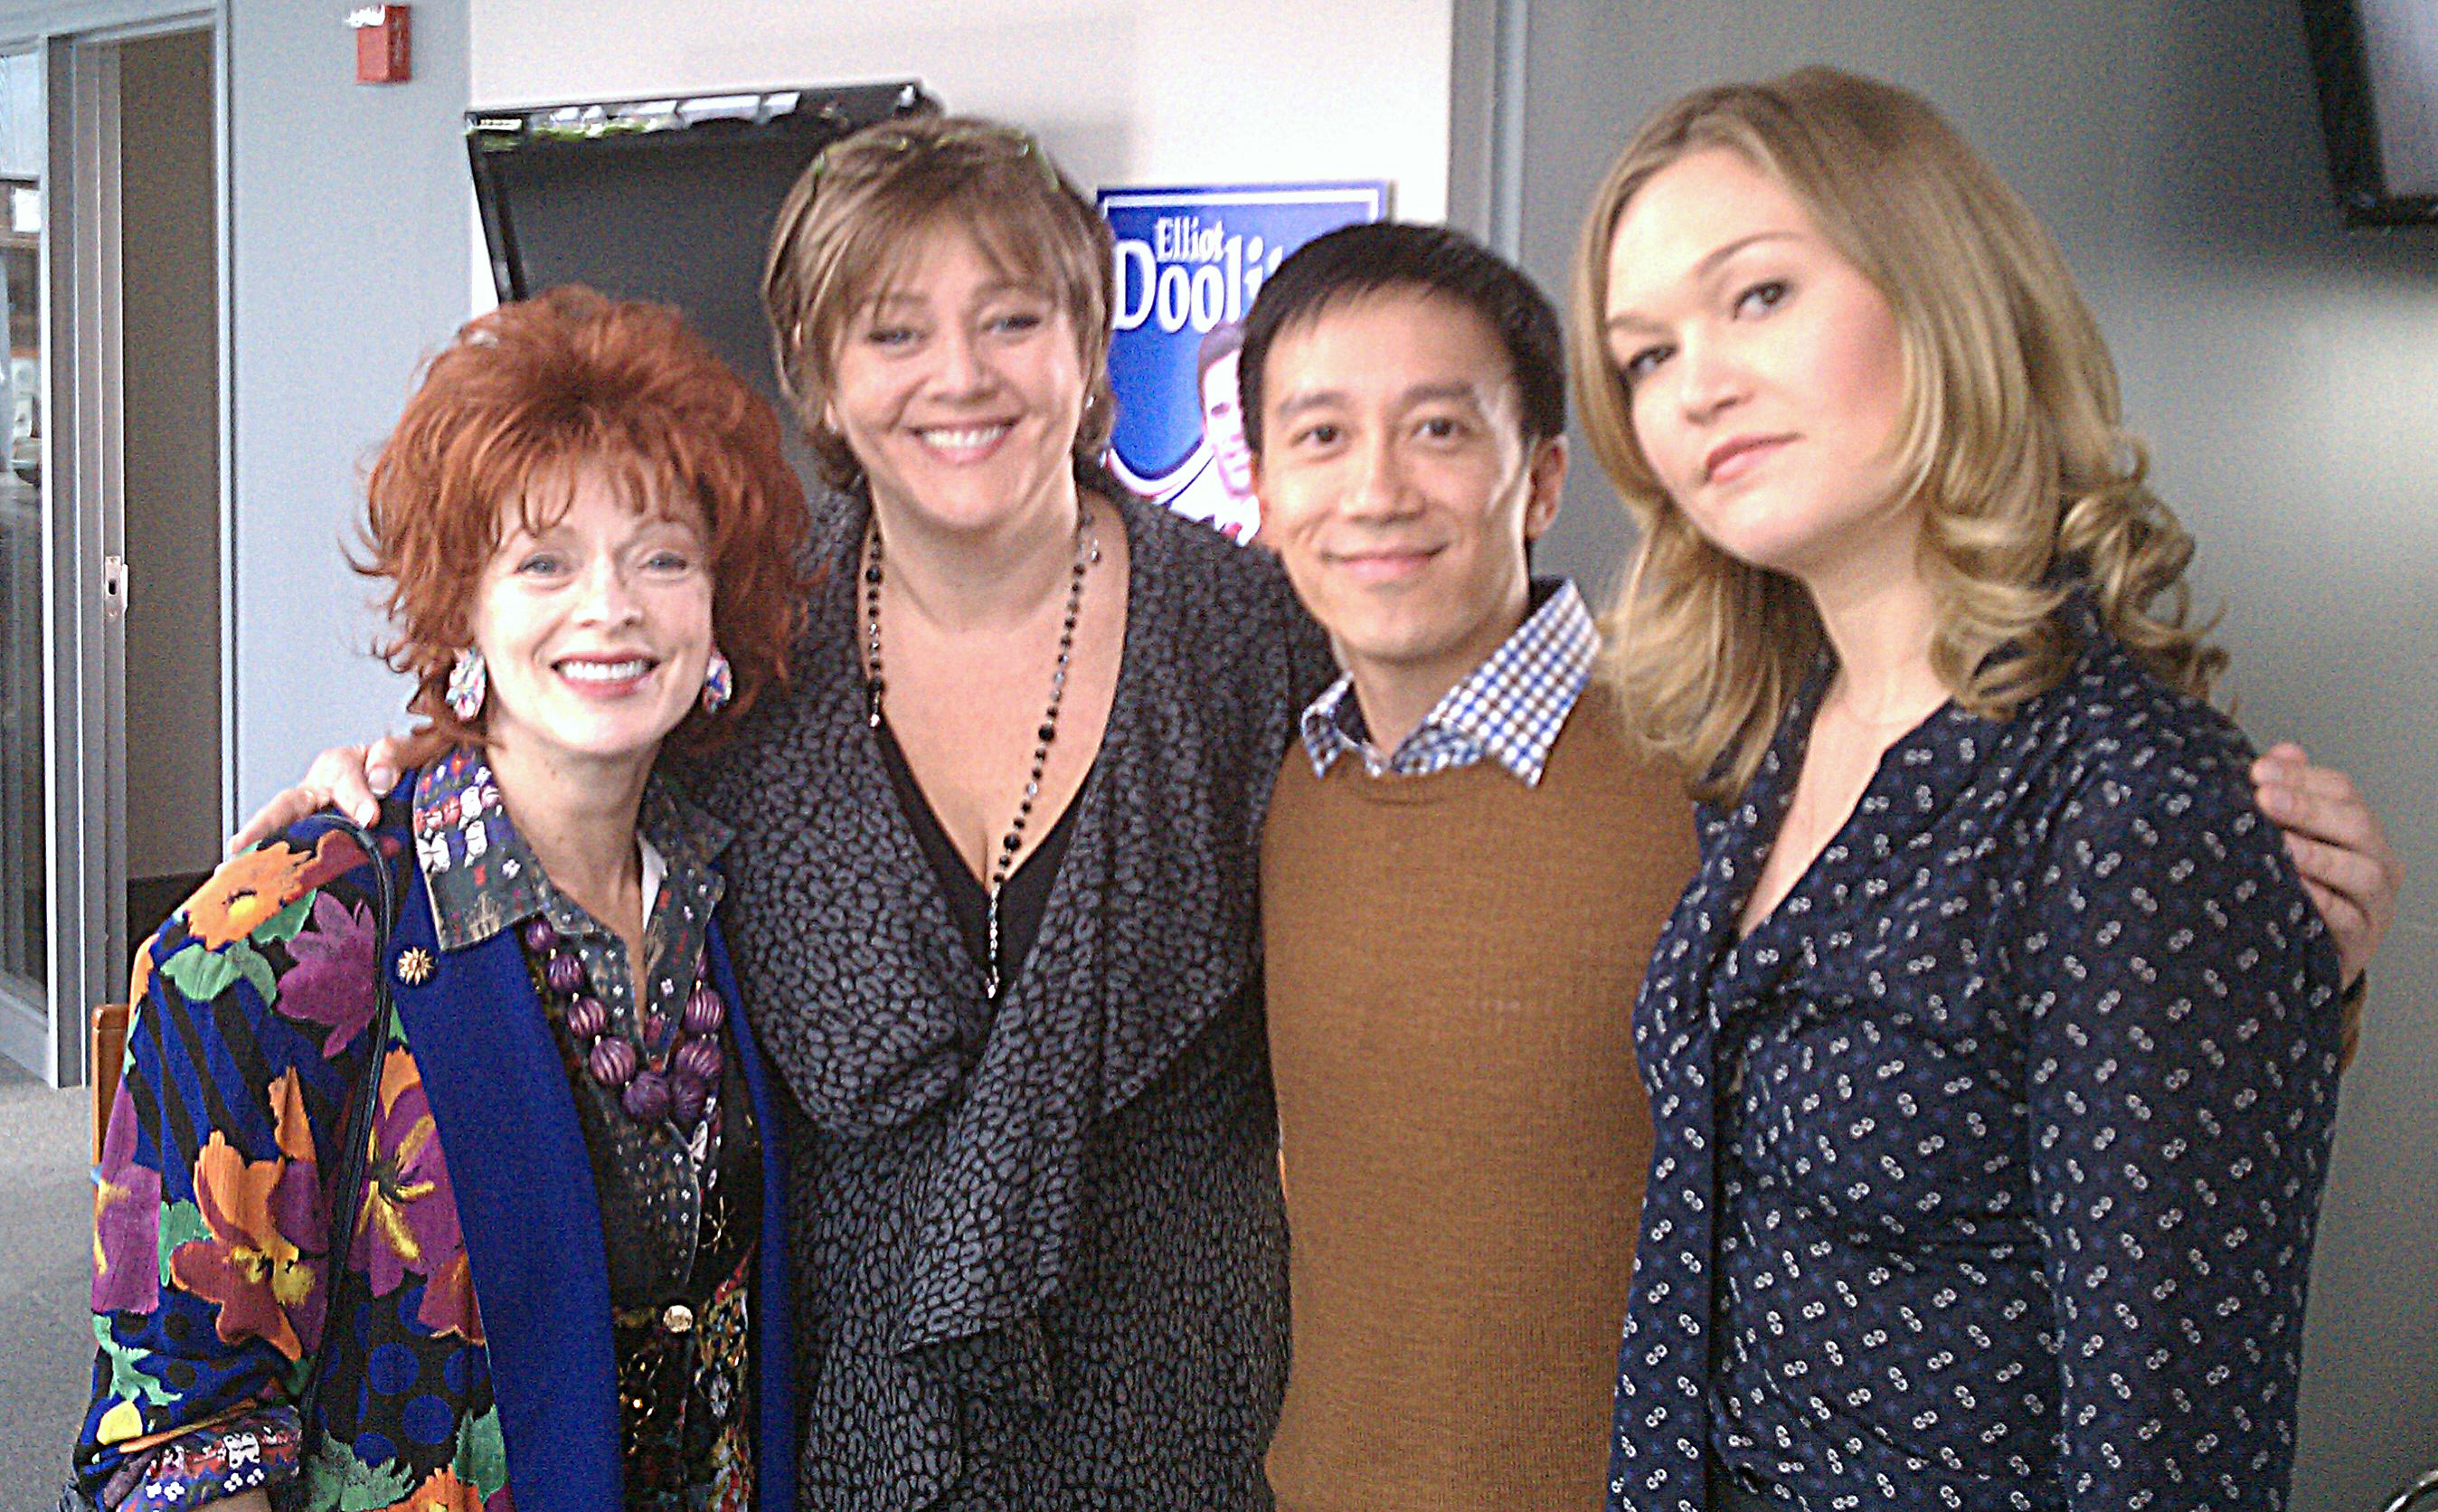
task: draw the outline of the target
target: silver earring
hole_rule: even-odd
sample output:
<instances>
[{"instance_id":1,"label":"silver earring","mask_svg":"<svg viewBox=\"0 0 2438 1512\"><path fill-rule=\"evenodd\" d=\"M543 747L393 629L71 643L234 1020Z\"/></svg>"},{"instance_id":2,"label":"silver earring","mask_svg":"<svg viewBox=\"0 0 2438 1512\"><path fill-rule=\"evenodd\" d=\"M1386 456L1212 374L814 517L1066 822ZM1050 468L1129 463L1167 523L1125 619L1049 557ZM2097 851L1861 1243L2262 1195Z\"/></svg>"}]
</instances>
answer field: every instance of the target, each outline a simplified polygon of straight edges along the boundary
<instances>
[{"instance_id":1,"label":"silver earring","mask_svg":"<svg viewBox=\"0 0 2438 1512\"><path fill-rule=\"evenodd\" d=\"M480 712L487 694L487 666L479 649L468 647L458 654L450 669L444 696L448 708L462 722L470 722Z\"/></svg>"},{"instance_id":2,"label":"silver earring","mask_svg":"<svg viewBox=\"0 0 2438 1512\"><path fill-rule=\"evenodd\" d=\"M731 664L724 655L715 649L708 659L701 696L701 706L706 713L716 713L733 698L733 681Z\"/></svg>"}]
</instances>

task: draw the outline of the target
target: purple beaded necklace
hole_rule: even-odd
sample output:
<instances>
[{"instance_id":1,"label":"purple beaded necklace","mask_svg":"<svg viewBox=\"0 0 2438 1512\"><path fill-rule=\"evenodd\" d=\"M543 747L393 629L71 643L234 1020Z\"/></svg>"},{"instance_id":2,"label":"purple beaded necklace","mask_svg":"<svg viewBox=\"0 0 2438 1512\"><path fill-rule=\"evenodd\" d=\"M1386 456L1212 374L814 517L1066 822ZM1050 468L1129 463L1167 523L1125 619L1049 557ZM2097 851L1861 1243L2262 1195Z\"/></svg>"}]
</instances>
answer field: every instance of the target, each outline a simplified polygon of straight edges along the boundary
<instances>
[{"instance_id":1,"label":"purple beaded necklace","mask_svg":"<svg viewBox=\"0 0 2438 1512\"><path fill-rule=\"evenodd\" d=\"M689 1130L700 1120L721 1079L724 1061L719 1040L728 1007L709 980L702 957L697 956L695 987L683 1006L680 1031L656 1065L635 1043L610 1031L608 1007L592 992L587 968L546 918L535 918L524 926L523 941L532 954L541 958L546 985L565 1000L564 1022L583 1046L588 1073L604 1088L619 1094L620 1105L630 1119L646 1124L667 1120ZM667 1027L658 1011L645 1011L643 1026L645 1046L660 1040Z\"/></svg>"}]
</instances>

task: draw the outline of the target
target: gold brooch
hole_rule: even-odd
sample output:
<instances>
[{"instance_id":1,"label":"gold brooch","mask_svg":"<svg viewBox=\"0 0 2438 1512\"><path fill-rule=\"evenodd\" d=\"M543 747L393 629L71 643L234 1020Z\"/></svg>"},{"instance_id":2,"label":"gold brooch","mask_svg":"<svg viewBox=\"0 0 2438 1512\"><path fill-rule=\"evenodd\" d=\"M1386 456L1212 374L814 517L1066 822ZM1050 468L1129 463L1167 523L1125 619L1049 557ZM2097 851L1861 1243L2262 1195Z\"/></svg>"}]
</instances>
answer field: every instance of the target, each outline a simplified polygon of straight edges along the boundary
<instances>
[{"instance_id":1,"label":"gold brooch","mask_svg":"<svg viewBox=\"0 0 2438 1512\"><path fill-rule=\"evenodd\" d=\"M434 961L430 952L421 947L411 947L399 956L397 965L397 972L400 980L408 986L420 986L430 979L434 970Z\"/></svg>"}]
</instances>

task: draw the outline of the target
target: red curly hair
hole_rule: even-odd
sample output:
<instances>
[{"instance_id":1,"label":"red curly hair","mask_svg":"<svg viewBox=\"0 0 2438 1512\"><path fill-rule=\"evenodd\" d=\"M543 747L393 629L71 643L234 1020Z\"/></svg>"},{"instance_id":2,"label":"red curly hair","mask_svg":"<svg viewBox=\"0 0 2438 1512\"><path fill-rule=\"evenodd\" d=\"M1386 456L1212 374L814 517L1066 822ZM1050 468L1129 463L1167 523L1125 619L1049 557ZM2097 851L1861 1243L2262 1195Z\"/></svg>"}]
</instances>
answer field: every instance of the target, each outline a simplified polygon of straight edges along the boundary
<instances>
[{"instance_id":1,"label":"red curly hair","mask_svg":"<svg viewBox=\"0 0 2438 1512\"><path fill-rule=\"evenodd\" d=\"M483 742L482 717L460 721L443 696L452 662L472 641L471 609L480 575L502 540L508 509L536 532L565 509L574 475L592 468L637 508L698 504L709 538L715 641L733 667L734 698L715 715L693 711L671 738L696 751L716 743L786 671L786 655L802 623L809 582L802 566L810 519L802 483L783 456L778 418L673 310L570 285L469 321L433 360L369 473L362 573L390 582L383 605L395 633L376 649L390 666L417 679L408 709L424 720L411 739L410 760L423 761L455 742Z\"/></svg>"}]
</instances>

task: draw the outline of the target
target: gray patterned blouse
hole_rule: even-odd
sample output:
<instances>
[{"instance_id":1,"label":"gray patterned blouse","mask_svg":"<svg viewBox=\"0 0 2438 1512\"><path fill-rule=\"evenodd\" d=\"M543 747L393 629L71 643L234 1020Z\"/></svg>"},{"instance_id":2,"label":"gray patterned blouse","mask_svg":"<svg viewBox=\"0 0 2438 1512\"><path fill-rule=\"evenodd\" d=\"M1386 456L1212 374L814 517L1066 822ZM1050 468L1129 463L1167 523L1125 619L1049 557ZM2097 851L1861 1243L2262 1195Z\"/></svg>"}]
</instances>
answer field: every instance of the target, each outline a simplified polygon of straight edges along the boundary
<instances>
[{"instance_id":1,"label":"gray patterned blouse","mask_svg":"<svg viewBox=\"0 0 2438 1512\"><path fill-rule=\"evenodd\" d=\"M848 504L816 549L825 569L791 684L768 699L696 789L733 829L726 923L751 1020L800 1111L788 1137L805 1423L801 1505L844 1512L962 1509L1253 1509L1270 1504L1261 1460L1280 1405L1285 1366L1285 1238L1261 995L1256 866L1260 830L1297 715L1331 674L1325 645L1271 560L1151 505L1125 503L1130 603L1116 699L1033 946L994 1010L868 728L856 643L865 505Z\"/></svg>"}]
</instances>

